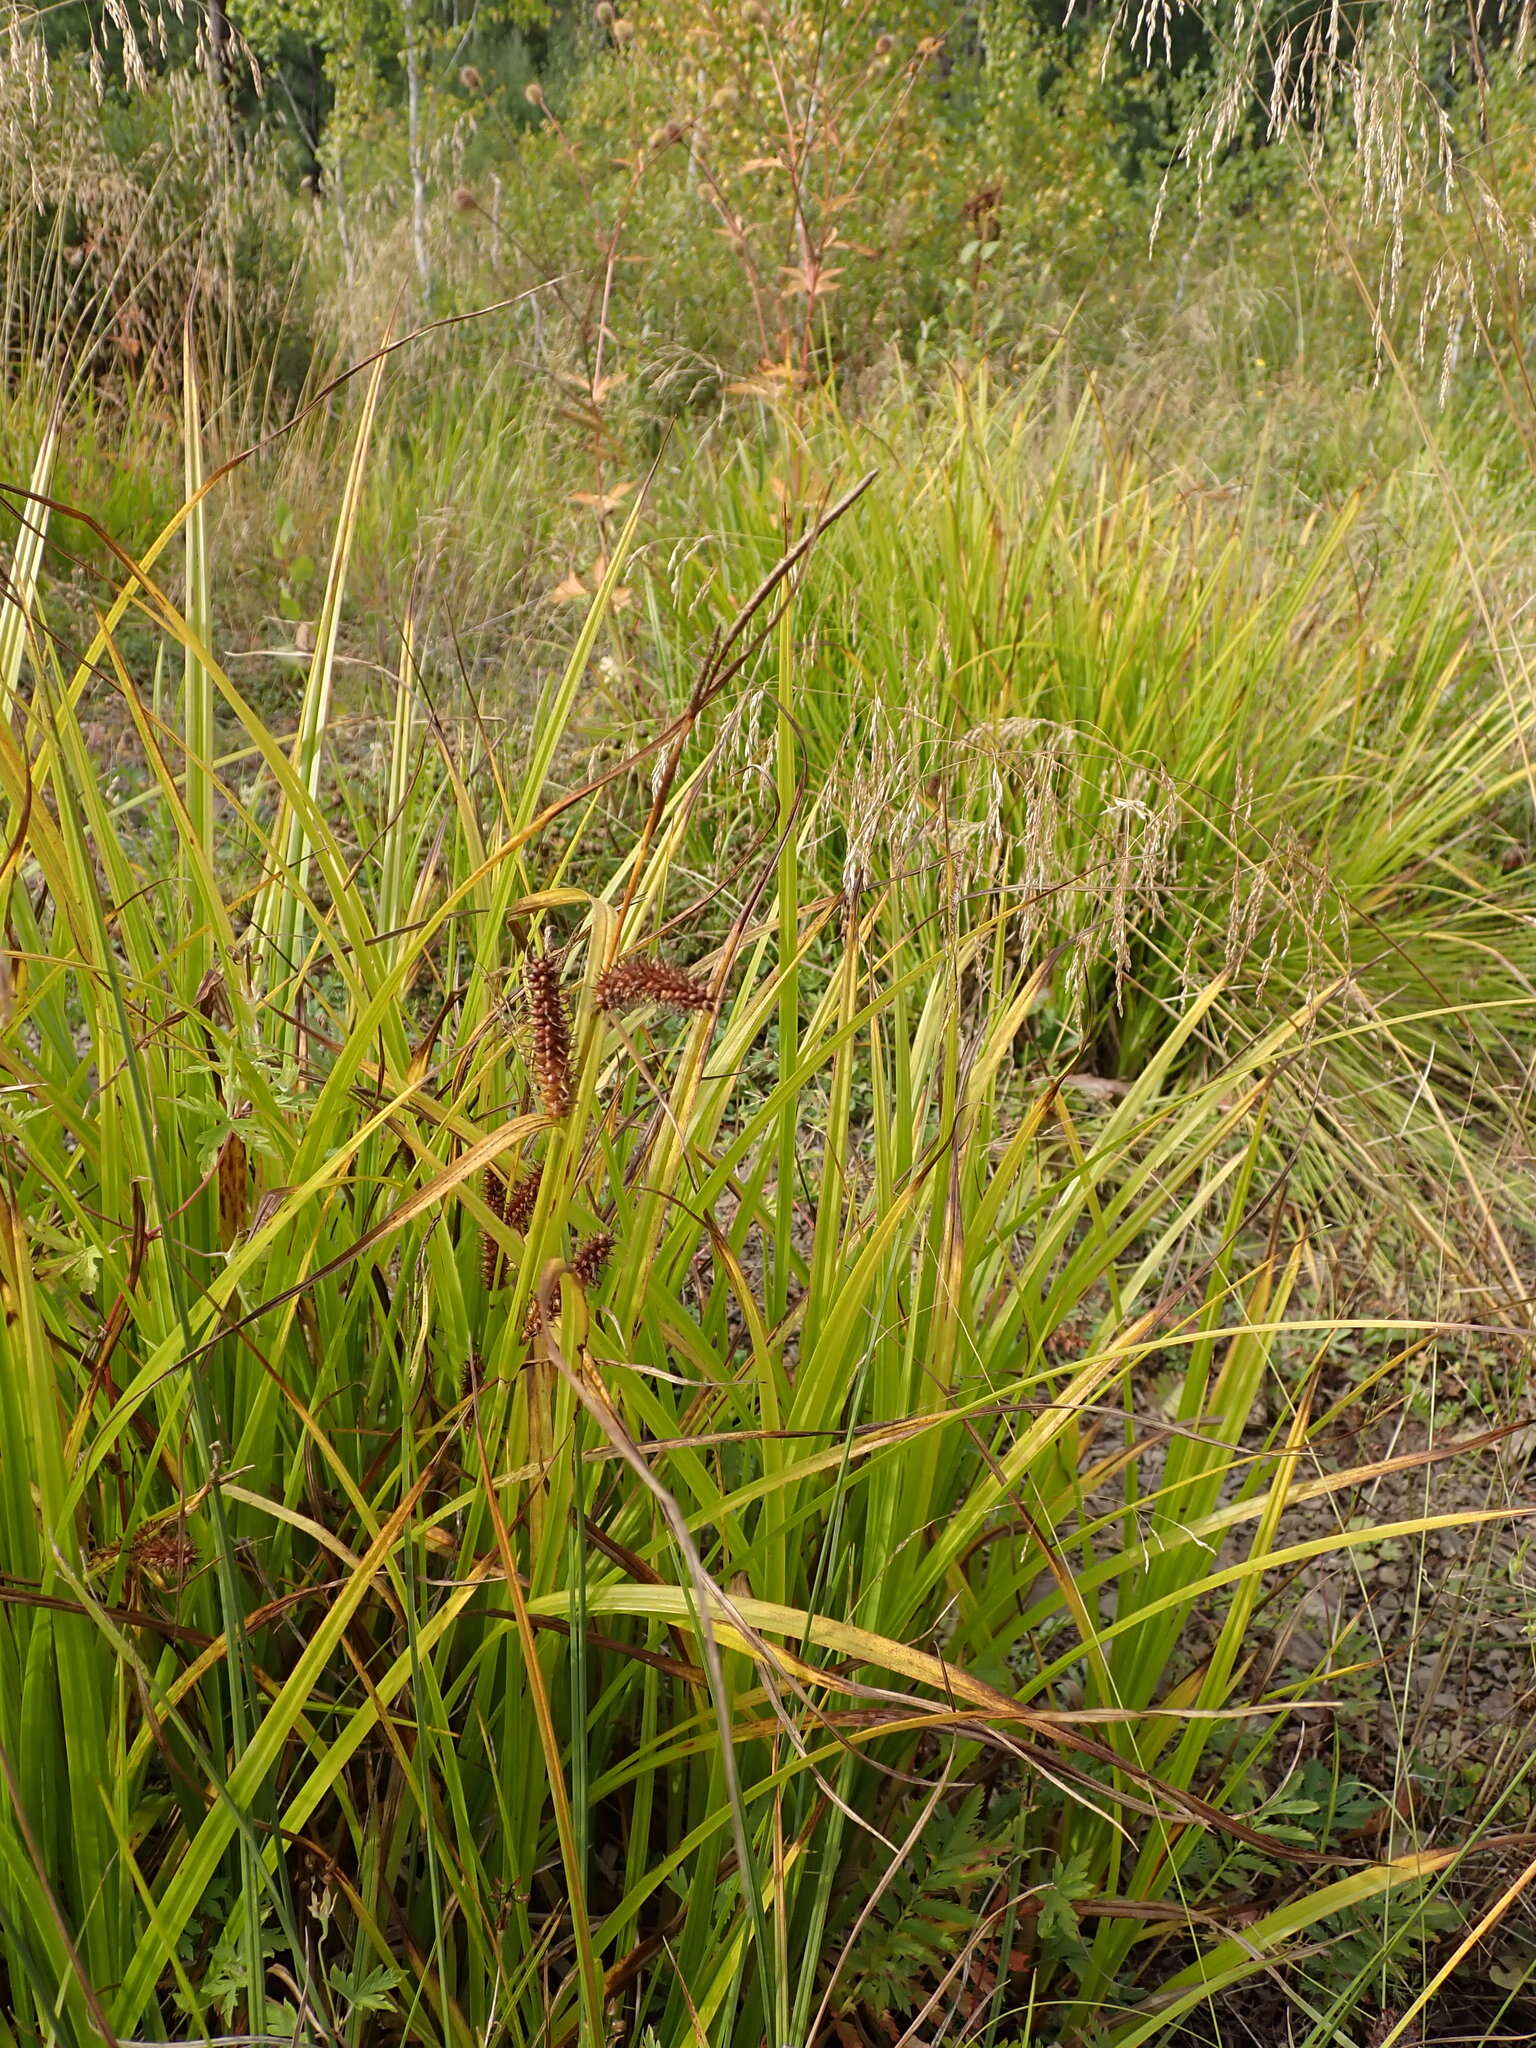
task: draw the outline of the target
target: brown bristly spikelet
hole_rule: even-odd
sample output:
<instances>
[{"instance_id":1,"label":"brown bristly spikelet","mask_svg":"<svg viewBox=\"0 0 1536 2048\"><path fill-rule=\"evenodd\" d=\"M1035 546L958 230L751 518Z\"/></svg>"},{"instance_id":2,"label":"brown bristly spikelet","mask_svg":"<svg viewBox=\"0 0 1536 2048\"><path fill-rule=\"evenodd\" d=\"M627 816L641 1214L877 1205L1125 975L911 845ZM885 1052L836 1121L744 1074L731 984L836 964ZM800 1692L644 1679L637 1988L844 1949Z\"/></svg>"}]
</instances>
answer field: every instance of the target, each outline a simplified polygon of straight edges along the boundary
<instances>
[{"instance_id":1,"label":"brown bristly spikelet","mask_svg":"<svg viewBox=\"0 0 1536 2048\"><path fill-rule=\"evenodd\" d=\"M598 1231L586 1238L573 1254L570 1263L570 1270L584 1291L589 1292L596 1286L607 1264L615 1243L613 1233ZM535 1296L530 1303L523 1334L525 1342L532 1343L544 1325L544 1315L540 1300Z\"/></svg>"},{"instance_id":2,"label":"brown bristly spikelet","mask_svg":"<svg viewBox=\"0 0 1536 2048\"><path fill-rule=\"evenodd\" d=\"M532 1036L531 1068L543 1109L552 1120L565 1116L572 1102L570 1034L560 985L558 961L548 955L533 955L525 963L524 978Z\"/></svg>"},{"instance_id":3,"label":"brown bristly spikelet","mask_svg":"<svg viewBox=\"0 0 1536 2048\"><path fill-rule=\"evenodd\" d=\"M483 1177L483 1193L487 1206L497 1221L505 1221L508 1196L508 1188L504 1177L495 1166L486 1167ZM492 1232L484 1231L481 1236L482 1270L483 1284L488 1290L495 1285L499 1263L500 1247Z\"/></svg>"},{"instance_id":4,"label":"brown bristly spikelet","mask_svg":"<svg viewBox=\"0 0 1536 2048\"><path fill-rule=\"evenodd\" d=\"M484 1368L482 1355L477 1348L471 1347L467 1356L462 1376L461 1389L463 1397L467 1399L479 1390L484 1381Z\"/></svg>"},{"instance_id":5,"label":"brown bristly spikelet","mask_svg":"<svg viewBox=\"0 0 1536 2048\"><path fill-rule=\"evenodd\" d=\"M709 1008L712 998L706 983L667 963L632 956L616 962L599 976L593 990L597 1008L606 1012L622 1011L647 1002L679 1011L700 1011Z\"/></svg>"},{"instance_id":6,"label":"brown bristly spikelet","mask_svg":"<svg viewBox=\"0 0 1536 2048\"><path fill-rule=\"evenodd\" d=\"M590 1236L578 1247L571 1260L571 1269L584 1291L590 1291L599 1281L616 1242L611 1232L599 1231Z\"/></svg>"},{"instance_id":7,"label":"brown bristly spikelet","mask_svg":"<svg viewBox=\"0 0 1536 2048\"><path fill-rule=\"evenodd\" d=\"M509 1186L496 1169L487 1170L486 1199L497 1219L525 1236L530 1228L538 1196L543 1166L536 1163ZM482 1268L484 1284L488 1291L497 1284L502 1270L501 1247L490 1232L482 1233Z\"/></svg>"},{"instance_id":8,"label":"brown bristly spikelet","mask_svg":"<svg viewBox=\"0 0 1536 2048\"><path fill-rule=\"evenodd\" d=\"M156 1585L183 1581L197 1562L196 1547L180 1527L174 1524L157 1523L140 1530L133 1540L132 1553L135 1562Z\"/></svg>"},{"instance_id":9,"label":"brown bristly spikelet","mask_svg":"<svg viewBox=\"0 0 1536 2048\"><path fill-rule=\"evenodd\" d=\"M526 1237L532 1221L541 1184L542 1164L535 1164L522 1174L508 1191L501 1218L509 1226Z\"/></svg>"}]
</instances>

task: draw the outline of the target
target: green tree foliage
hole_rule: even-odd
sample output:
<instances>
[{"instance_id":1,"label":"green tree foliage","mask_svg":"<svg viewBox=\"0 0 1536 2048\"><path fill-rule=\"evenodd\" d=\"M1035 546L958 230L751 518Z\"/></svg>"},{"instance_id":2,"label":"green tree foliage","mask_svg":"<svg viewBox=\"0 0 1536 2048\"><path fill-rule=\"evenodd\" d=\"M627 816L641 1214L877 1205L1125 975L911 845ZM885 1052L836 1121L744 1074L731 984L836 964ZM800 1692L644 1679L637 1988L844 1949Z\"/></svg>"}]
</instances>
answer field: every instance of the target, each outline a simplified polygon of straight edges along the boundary
<instances>
[{"instance_id":1,"label":"green tree foliage","mask_svg":"<svg viewBox=\"0 0 1536 2048\"><path fill-rule=\"evenodd\" d=\"M429 92L440 76L454 69L473 35L490 40L513 31L547 28L551 11L547 0L490 0L490 4L467 10L456 0L239 0L233 15L234 25L259 60L281 64L298 48L320 53L331 103L329 122L334 145L343 146L379 108L413 92Z\"/></svg>"}]
</instances>

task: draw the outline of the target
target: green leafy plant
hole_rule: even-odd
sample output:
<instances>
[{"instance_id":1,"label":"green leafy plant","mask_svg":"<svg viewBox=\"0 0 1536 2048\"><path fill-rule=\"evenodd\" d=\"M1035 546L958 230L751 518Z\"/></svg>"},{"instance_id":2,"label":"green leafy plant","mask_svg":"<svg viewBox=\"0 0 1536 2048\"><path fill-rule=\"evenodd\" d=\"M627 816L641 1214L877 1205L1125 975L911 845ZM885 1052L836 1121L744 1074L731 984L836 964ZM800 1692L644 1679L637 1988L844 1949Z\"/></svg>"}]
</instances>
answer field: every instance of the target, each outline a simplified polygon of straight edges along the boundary
<instances>
[{"instance_id":1,"label":"green leafy plant","mask_svg":"<svg viewBox=\"0 0 1536 2048\"><path fill-rule=\"evenodd\" d=\"M917 1838L893 1868L887 1886L867 1903L849 1901L827 1933L845 1951L834 1981L832 2003L840 2010L866 2008L877 2017L913 2014L974 1936L983 1908L1009 1867L1003 1845L1010 1831L1006 1811L984 1810L980 1788L953 1805L927 1810Z\"/></svg>"}]
</instances>

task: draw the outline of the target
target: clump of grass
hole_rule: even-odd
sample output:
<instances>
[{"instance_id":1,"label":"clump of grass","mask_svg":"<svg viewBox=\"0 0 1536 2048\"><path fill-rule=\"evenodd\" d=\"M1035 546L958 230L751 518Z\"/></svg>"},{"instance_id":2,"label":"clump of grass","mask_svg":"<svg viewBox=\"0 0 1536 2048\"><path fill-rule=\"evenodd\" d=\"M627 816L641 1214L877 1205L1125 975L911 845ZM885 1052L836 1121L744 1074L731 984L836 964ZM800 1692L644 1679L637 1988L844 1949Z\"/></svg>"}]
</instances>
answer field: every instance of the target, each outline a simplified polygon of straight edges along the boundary
<instances>
[{"instance_id":1,"label":"clump of grass","mask_svg":"<svg viewBox=\"0 0 1536 2048\"><path fill-rule=\"evenodd\" d=\"M910 586L889 532L849 495L745 579L658 736L564 789L554 778L642 516L632 508L571 651L514 752L435 716L406 613L376 786L336 756L334 664L385 369L365 389L293 736L257 715L222 663L190 350L186 512L133 562L78 663L52 637L40 552L52 448L44 446L3 610L4 1198L0 1205L0 1767L0 2039L63 2043L224 2033L429 2043L599 2041L618 2022L657 2041L811 2042L888 1980L841 1901L878 1898L934 1815L953 1816L951 1856L932 1843L929 1906L962 1897L975 1923L946 1972L897 1986L910 2018L962 1993L989 2038L1006 2039L1021 2003L1056 2037L1131 2047L1339 1913L1382 1903L1381 1947L1413 1940L1417 1901L1458 1852L1400 1848L1346 1868L1247 1810L1306 1685L1247 1659L1260 1602L1318 1555L1432 1526L1433 1506L1385 1529L1293 1538L1292 1508L1360 1485L1362 1469L1306 1474L1323 1364L1355 1326L1305 1298L1310 1213L1279 1079L1328 1024L1332 990L1277 971L1241 1004L1242 963L1185 961L1102 1103L1081 1107L1077 1041L1032 1031L1064 956L1041 922L1028 835L961 838L941 780L931 833L893 847L830 737L868 709L856 665L832 702L823 578L861 567L858 647L877 688L884 619L921 619L967 689L1007 688L984 650L1028 641L1027 618L973 607L983 574L954 533L941 583ZM1090 972L1134 995L1168 952L1165 899L1111 873L1074 876ZM140 747L159 831L103 786L79 707L103 677ZM716 722L756 691L771 827L756 844L715 828L743 787ZM1207 1927L1222 1867L1210 1841L1268 1858L1280 1895L1236 1936ZM1009 1777L984 1853L964 1847L963 1789ZM1379 1329L1403 1363L1440 1322L1421 1309ZM1338 1038L1395 1062L1393 1032L1365 1011ZM154 690L121 652L131 619L161 649ZM190 602L173 604L163 571L179 546ZM1137 614L1146 650L1179 594ZM1172 1925L1198 1957L1164 1959Z\"/></svg>"},{"instance_id":2,"label":"clump of grass","mask_svg":"<svg viewBox=\"0 0 1536 2048\"><path fill-rule=\"evenodd\" d=\"M1283 469L1246 473L1239 488L1204 489L1176 459L1154 460L1098 390L1079 394L1065 363L1005 392L988 376L892 394L884 411L857 425L832 412L796 443L700 463L691 514L721 537L680 557L666 624L681 697L689 639L728 608L746 535L767 560L791 468L812 480L880 451L883 516L841 525L819 553L799 599L804 651L793 744L797 771L824 797L799 845L808 890L857 887L873 856L931 877L927 914L944 917L945 888L1009 914L1010 958L1049 953L1054 965L1025 1028L1035 1043L1106 1081L1135 1077L1183 1007L1220 977L1222 988L1190 1058L1261 1033L1276 1010L1317 1004L1315 1026L1276 1075L1271 1115L1305 1133L1294 1169L1341 1218L1374 1186L1373 1157L1407 1131L1432 1168L1388 1257L1440 1237L1428 1214L1448 1171L1471 1203L1488 1186L1521 1230L1533 1220L1518 1185L1519 1090L1536 962L1522 899L1530 789L1528 696L1509 650L1519 636L1487 625L1501 549L1493 535L1473 568L1436 512L1438 484L1353 492L1330 510L1296 505ZM698 841L746 835L772 815L776 792L759 779L757 808L696 806ZM762 755L765 694L734 714L719 740L734 761ZM1386 536L1406 528L1422 542L1405 558Z\"/></svg>"},{"instance_id":3,"label":"clump of grass","mask_svg":"<svg viewBox=\"0 0 1536 2048\"><path fill-rule=\"evenodd\" d=\"M147 26L125 7L114 22L124 88L110 94L101 49L50 48L36 17L16 12L7 17L0 67L0 370L10 391L49 390L58 382L96 382L158 396L178 381L180 317L190 297L199 300L202 343L252 417L259 417L268 378L290 394L307 372L310 349L292 275L303 243L298 218L284 183L278 138L266 129L242 138L238 149L226 100L195 67L145 66L135 32Z\"/></svg>"}]
</instances>

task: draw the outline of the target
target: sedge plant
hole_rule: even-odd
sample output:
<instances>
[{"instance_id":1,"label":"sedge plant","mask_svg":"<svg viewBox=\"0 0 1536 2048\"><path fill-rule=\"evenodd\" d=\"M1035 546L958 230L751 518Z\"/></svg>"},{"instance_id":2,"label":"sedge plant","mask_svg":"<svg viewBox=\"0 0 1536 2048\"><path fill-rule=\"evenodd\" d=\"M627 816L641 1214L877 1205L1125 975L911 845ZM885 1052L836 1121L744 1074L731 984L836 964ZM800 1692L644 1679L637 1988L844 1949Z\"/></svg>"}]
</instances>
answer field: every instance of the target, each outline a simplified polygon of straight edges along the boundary
<instances>
[{"instance_id":1,"label":"sedge plant","mask_svg":"<svg viewBox=\"0 0 1536 2048\"><path fill-rule=\"evenodd\" d=\"M361 377L319 625L290 733L258 714L222 662L200 393L189 341L184 383L187 505L137 556L112 537L119 588L78 657L55 636L40 536L84 515L53 503L48 440L24 492L3 616L4 1180L0 1195L0 2043L260 2038L349 2044L600 2043L617 2023L660 2044L819 2041L866 2009L881 1897L920 1861L928 1829L982 1829L954 1954L899 1996L994 2037L1137 2043L1283 1954L1332 1914L1419 1896L1456 1852L1412 1849L1343 1864L1266 1826L1249 1793L1305 1688L1253 1667L1254 1616L1276 1583L1382 1531L1294 1535L1287 1515L1363 1476L1308 1466L1319 1364L1350 1327L1311 1302L1281 1092L1305 1047L1366 1032L1340 973L1280 991L1259 1020L1220 961L1143 1035L1136 1070L1096 1097L1033 1025L1059 976L1100 973L1112 936L1086 882L1060 930L1044 931L1027 846L931 835L896 861L814 748L830 682L810 630L822 551L848 546L871 501L856 482L810 513L707 643L686 693L622 761L583 769L572 735L645 508L634 502L564 665L546 676L519 746L437 716L408 606L371 782L336 715L337 654L387 362ZM1212 1841L1272 1858L1278 1903L1235 1933L1222 1925ZM81 706L104 691L133 733L147 787L116 792L94 761ZM700 831L744 777L767 781L763 807L700 868ZM773 706L771 753L743 767L743 715L760 689ZM1375 1334L1409 1357L1436 1321L1407 1314ZM128 626L160 648L157 684L124 653Z\"/></svg>"}]
</instances>

